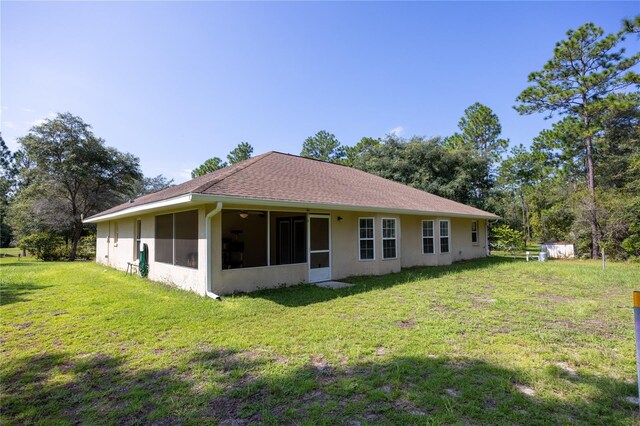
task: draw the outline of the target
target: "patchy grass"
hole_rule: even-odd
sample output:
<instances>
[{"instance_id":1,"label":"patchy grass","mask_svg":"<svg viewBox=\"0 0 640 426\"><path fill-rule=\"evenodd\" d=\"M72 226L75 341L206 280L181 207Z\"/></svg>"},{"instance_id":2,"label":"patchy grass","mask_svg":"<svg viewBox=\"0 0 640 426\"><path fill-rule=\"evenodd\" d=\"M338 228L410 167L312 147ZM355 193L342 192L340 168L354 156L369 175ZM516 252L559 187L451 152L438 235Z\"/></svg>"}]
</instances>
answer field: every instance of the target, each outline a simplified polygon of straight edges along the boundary
<instances>
[{"instance_id":1,"label":"patchy grass","mask_svg":"<svg viewBox=\"0 0 640 426\"><path fill-rule=\"evenodd\" d=\"M560 261L540 263L497 257L443 267L413 269L382 277L353 278L354 287L336 290L305 286L230 297L220 303L88 262L46 263L6 256L0 260L1 424L52 423L163 424L217 422L223 424L432 424L471 423L547 424L551 423L630 424L638 422L637 407L626 399L636 395L635 364L631 293L640 278L640 266L611 262L603 273L598 262Z\"/></svg>"}]
</instances>

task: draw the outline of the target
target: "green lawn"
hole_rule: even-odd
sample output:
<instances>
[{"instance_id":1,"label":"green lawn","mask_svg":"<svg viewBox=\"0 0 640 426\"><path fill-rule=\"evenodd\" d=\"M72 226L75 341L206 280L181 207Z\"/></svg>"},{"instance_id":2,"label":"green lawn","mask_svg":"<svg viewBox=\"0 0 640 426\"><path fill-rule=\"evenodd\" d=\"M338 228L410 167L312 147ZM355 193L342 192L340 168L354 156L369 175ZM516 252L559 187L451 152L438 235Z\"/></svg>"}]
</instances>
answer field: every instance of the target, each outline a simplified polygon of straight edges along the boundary
<instances>
[{"instance_id":1,"label":"green lawn","mask_svg":"<svg viewBox=\"0 0 640 426\"><path fill-rule=\"evenodd\" d=\"M200 424L212 418L229 425L258 424L548 424L553 423L630 424L639 422L638 408L626 399L637 395L631 298L634 288L640 287L640 265L609 263L605 273L598 262L554 261L540 264L501 256L444 267L415 269L382 277L354 278L355 287L336 291L306 286L225 298L221 303L87 262L47 263L7 256L0 260L2 418L0 423Z\"/></svg>"}]
</instances>

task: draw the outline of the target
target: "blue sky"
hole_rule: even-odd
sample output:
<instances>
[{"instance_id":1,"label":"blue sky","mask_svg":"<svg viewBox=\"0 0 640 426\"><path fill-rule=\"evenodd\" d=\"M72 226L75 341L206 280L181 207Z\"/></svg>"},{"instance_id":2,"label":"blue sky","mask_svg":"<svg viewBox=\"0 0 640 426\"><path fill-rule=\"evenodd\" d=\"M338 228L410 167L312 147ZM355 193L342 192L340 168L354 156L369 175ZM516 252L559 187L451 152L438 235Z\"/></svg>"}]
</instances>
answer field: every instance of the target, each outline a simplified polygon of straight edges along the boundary
<instances>
[{"instance_id":1,"label":"blue sky","mask_svg":"<svg viewBox=\"0 0 640 426\"><path fill-rule=\"evenodd\" d=\"M520 116L512 109L517 95L527 86L527 74L538 69L551 57L554 45L569 30L591 20L609 32L617 31L623 18L640 14L640 2L488 3L243 3L95 2L91 3L1 2L1 131L11 150L17 149L16 138L25 135L32 124L56 112L68 111L83 118L107 144L139 156L145 175L163 174L179 182L186 179L190 170L214 155L222 158L242 140L252 143L255 155L272 149L298 154L304 139L322 129L333 132L343 144L353 145L363 136L381 137L392 131L403 135L446 136L454 132L465 108L478 100L496 111L503 125L503 135L514 144L527 143L550 123L541 116Z\"/></svg>"}]
</instances>

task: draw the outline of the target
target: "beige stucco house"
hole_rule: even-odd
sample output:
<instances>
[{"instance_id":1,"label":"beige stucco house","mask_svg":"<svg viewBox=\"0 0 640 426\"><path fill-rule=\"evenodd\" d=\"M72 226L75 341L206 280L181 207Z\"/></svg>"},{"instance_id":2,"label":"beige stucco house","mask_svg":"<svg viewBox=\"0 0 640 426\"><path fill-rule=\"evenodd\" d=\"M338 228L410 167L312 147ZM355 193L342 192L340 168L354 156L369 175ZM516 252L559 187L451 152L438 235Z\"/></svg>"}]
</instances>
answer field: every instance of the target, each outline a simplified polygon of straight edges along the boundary
<instances>
[{"instance_id":1,"label":"beige stucco house","mask_svg":"<svg viewBox=\"0 0 640 426\"><path fill-rule=\"evenodd\" d=\"M140 246L146 243L149 248L149 278L213 297L220 295L295 284L339 279L356 275L378 275L398 271L402 268L423 265L446 265L456 261L487 256L487 221L498 217L490 213L344 166L276 152L269 152L237 164L155 193L146 195L88 218L84 222L97 224L97 261L122 270L138 258Z\"/></svg>"}]
</instances>

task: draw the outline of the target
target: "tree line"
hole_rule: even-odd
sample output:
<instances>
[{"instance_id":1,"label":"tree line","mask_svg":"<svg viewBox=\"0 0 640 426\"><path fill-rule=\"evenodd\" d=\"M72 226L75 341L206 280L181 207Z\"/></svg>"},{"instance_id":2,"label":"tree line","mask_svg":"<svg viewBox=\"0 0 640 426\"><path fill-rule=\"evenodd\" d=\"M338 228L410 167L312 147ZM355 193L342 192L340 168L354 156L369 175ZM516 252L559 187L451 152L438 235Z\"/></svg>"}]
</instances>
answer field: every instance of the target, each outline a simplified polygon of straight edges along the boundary
<instances>
[{"instance_id":1,"label":"tree line","mask_svg":"<svg viewBox=\"0 0 640 426\"><path fill-rule=\"evenodd\" d=\"M301 155L360 169L423 190L496 213L502 218L492 225L505 234L519 236L523 246L532 241L567 240L575 243L578 253L595 258L603 247L613 258L640 258L640 113L639 76L633 71L640 60L640 52L628 56L621 46L626 36L637 37L640 17L625 22L620 32L609 34L590 23L568 32L566 38L556 44L552 57L539 71L532 72L514 107L521 114L556 114L561 118L527 144L512 144L503 137L499 117L487 106L477 102L466 109L458 122L458 132L448 136L403 138L391 133L383 137L364 137L353 145L344 145L330 132L322 130L302 141ZM78 117L65 113L32 128L26 136L18 139L20 149L12 154L0 136L0 242L4 248L12 241L67 240L65 257L75 259L80 238L95 231L81 222L84 218L130 199L168 187L174 182L161 175L146 178L141 172L138 158L108 146ZM193 178L250 158L254 148L247 142L241 142L227 155L227 162L215 156L192 170Z\"/></svg>"},{"instance_id":2,"label":"tree line","mask_svg":"<svg viewBox=\"0 0 640 426\"><path fill-rule=\"evenodd\" d=\"M367 136L353 146L342 145L333 134L323 130L304 141L301 155L353 167L461 202L494 212L503 218L497 223L520 231L522 247L532 240L540 242L566 240L573 242L585 257L597 258L602 248L614 258L640 258L640 93L640 77L634 70L640 60L640 52L628 56L621 45L627 36L640 33L640 17L624 21L621 31L609 35L591 22L567 33L567 37L556 44L552 57L539 71L532 72L528 78L530 84L518 96L514 108L522 115L543 113L549 118L556 114L561 118L548 129L543 130L527 147L520 143L507 150L510 142L502 138L499 119L488 106L477 103L468 108L459 122L459 132L447 137L427 138L416 136L406 139L391 134L379 140Z\"/></svg>"}]
</instances>

